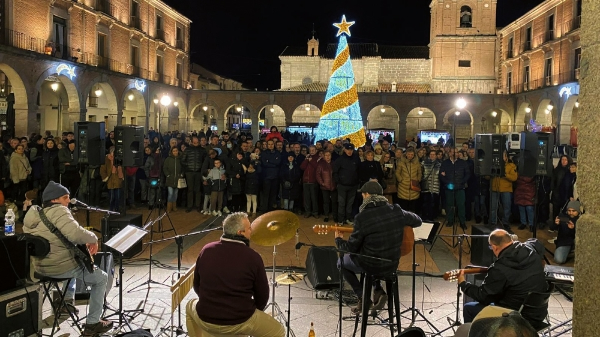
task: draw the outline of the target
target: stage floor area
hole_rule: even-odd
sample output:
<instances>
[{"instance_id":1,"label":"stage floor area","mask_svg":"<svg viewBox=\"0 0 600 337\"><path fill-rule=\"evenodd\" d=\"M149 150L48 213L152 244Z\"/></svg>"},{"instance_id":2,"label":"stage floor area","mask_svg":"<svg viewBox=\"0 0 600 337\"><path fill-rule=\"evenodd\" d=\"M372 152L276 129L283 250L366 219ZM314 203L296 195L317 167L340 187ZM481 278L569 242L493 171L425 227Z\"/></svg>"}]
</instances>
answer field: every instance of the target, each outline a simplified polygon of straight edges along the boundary
<instances>
[{"instance_id":1,"label":"stage floor area","mask_svg":"<svg viewBox=\"0 0 600 337\"><path fill-rule=\"evenodd\" d=\"M415 325L424 329L428 335L435 335L437 331L447 329L450 325L449 320L456 319L456 283L445 282L440 276L444 272L458 267L458 247L452 248L439 239L429 253L429 246L416 245L416 254L419 274L416 278L416 307L433 325L428 324L418 317ZM148 329L155 335L171 335L170 326L179 324L177 310L174 316L176 321L171 323L171 294L168 286L154 284L135 287L149 279L149 247L145 244L142 253L131 259L124 260L123 295L123 309L144 309L143 313L136 314L131 321L131 327ZM317 336L338 336L338 302L335 292L313 291L307 279L291 286L279 285L276 291L276 302L284 312L288 309L288 289L291 293L291 328L296 336L306 336L313 321ZM187 213L182 208L162 219L162 231L174 228L179 235L219 227L222 219L203 215L196 211ZM177 270L177 246L173 240L153 244L153 255L152 280L170 285L173 273ZM287 267L302 274L305 270L308 247L302 247L296 259L295 238L277 247L276 264L277 276ZM184 271L194 263L199 251L205 244L219 239L222 232L218 230L206 234L192 235L183 239L183 252L182 265ZM320 246L334 246L333 234L319 235L312 231L312 225L323 224L322 219L300 217L299 241ZM412 281L411 272L412 254L402 258L399 265L399 287L401 310L411 307L411 293ZM552 324L557 324L572 317L572 303L559 293L551 295L549 310ZM343 308L342 335L351 337L355 318L351 317L350 306L355 299L343 296L347 304ZM274 247L263 247L251 244L262 256L270 279ZM50 333L53 317L49 304L45 303L42 317L45 325L44 334ZM68 320L62 322L56 336L75 336L79 335ZM127 210L127 214L141 214L143 223L153 220L160 214L155 210L151 215L148 209ZM391 332L385 327L372 325L368 329L367 336L389 336ZM112 307L118 307L118 288L114 283L107 299ZM553 236L546 230L538 230L538 236L551 252L555 249L547 240ZM185 331L185 303L196 295L192 289L184 300L181 309L181 321ZM90 214L90 226L100 230L100 214ZM153 240L174 237L174 230L161 233L153 233ZM470 261L470 246L463 245L463 267ZM530 231L519 231L512 227L522 242L531 236ZM82 224L86 223L86 212L78 211L75 218ZM403 315L402 328L408 327L411 322L410 312ZM77 301L81 316L85 315L87 307L83 301ZM442 234L452 234L452 227L443 227ZM451 328L439 336L454 336ZM129 329L124 328L111 331L111 336ZM387 310L380 313L383 319L387 318ZM461 313L459 318L462 322L462 296L460 302ZM153 228L158 232L159 226L155 224ZM143 242L149 242L148 234ZM467 233L471 232L471 222ZM571 336L570 332L562 336ZM352 292L345 291L344 295Z\"/></svg>"}]
</instances>

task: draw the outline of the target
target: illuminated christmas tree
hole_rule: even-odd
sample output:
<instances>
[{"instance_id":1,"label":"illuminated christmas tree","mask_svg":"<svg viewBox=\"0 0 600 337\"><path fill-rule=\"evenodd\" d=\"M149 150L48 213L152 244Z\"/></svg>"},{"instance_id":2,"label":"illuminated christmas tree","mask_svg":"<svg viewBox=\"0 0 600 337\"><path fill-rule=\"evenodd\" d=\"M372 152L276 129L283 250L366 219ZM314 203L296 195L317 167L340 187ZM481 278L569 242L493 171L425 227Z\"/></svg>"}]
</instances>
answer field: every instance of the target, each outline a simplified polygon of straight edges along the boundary
<instances>
[{"instance_id":1,"label":"illuminated christmas tree","mask_svg":"<svg viewBox=\"0 0 600 337\"><path fill-rule=\"evenodd\" d=\"M338 139L344 139L349 138L354 146L359 147L365 144L366 140L365 132L362 121L362 116L360 110L357 90L350 57L350 53L346 35L350 36L349 27L353 25L355 21L347 22L344 14L341 23L335 23L334 26L338 28L338 33L339 41L334 62L333 63L332 72L321 114L316 136L316 140L327 139L334 142Z\"/></svg>"}]
</instances>

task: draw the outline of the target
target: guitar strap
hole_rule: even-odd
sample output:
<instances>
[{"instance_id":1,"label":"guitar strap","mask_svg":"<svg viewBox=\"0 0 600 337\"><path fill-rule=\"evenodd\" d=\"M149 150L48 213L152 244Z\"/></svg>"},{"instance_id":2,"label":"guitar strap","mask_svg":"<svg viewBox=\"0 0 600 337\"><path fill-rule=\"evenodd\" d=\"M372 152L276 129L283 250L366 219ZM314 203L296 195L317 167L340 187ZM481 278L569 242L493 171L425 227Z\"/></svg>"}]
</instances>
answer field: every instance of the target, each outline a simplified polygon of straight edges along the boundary
<instances>
[{"instance_id":1,"label":"guitar strap","mask_svg":"<svg viewBox=\"0 0 600 337\"><path fill-rule=\"evenodd\" d=\"M61 233L59 229L55 227L45 214L42 208L38 206L31 206L36 208L42 221L50 231L52 233L58 237L64 245L74 253L74 257L79 266L83 269L87 269L84 261L90 257L86 256L80 249L78 249L76 245L70 241Z\"/></svg>"}]
</instances>

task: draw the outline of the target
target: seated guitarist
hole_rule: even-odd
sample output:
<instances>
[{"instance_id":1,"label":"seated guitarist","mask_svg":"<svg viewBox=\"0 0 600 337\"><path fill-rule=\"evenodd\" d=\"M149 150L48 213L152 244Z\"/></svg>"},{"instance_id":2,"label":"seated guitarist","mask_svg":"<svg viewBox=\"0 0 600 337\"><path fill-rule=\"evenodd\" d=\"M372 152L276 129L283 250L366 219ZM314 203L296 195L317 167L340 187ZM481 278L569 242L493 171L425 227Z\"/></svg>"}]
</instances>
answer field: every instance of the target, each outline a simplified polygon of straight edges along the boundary
<instances>
[{"instance_id":1,"label":"seated guitarist","mask_svg":"<svg viewBox=\"0 0 600 337\"><path fill-rule=\"evenodd\" d=\"M39 258L33 258L33 265L36 272L42 275L55 278L71 278L70 282L64 285L67 289L65 304L71 307L71 311L78 312L73 305L76 286L75 278L80 278L89 286L91 286L89 312L86 319L83 336L91 336L104 333L112 329L113 322L101 319L108 276L105 272L97 268L91 274L86 268L79 266L74 257L73 248L67 248L63 243L41 220L37 205L29 209L24 219L23 231L29 234L42 237L48 240L50 245L50 252L47 256ZM68 189L60 184L50 181L42 194L43 206L42 210L48 219L65 238L76 245L85 244L93 256L98 250L98 244L96 235L80 226L74 218L68 208L70 200ZM61 312L66 312L64 306Z\"/></svg>"},{"instance_id":2,"label":"seated guitarist","mask_svg":"<svg viewBox=\"0 0 600 337\"><path fill-rule=\"evenodd\" d=\"M360 301L352 310L354 314L360 313L362 305L362 288L356 274L366 271L375 275L383 275L397 271L401 250L405 226L418 227L422 224L420 217L410 212L404 210L398 205L391 205L383 194L383 188L375 181L369 181L363 185L360 191L363 197L363 202L354 220L354 228L347 241L343 239L343 234L337 230L335 241L339 249L354 253L391 260L391 262L384 261L346 254L343 258L343 271L344 279L349 283ZM382 309L387 301L387 296L379 282L374 282L374 292L372 301L374 310Z\"/></svg>"},{"instance_id":3,"label":"seated guitarist","mask_svg":"<svg viewBox=\"0 0 600 337\"><path fill-rule=\"evenodd\" d=\"M465 323L472 322L474 318L485 306L494 305L518 311L529 292L547 292L548 286L545 278L544 267L542 261L545 250L543 245L536 239L530 239L523 243L513 240L507 231L498 228L491 233L488 240L490 247L497 259L487 270L487 274L481 286L475 285L465 281L464 273L461 269L458 279L459 286L464 293L478 302L469 302L465 304L463 314ZM540 322L547 316L547 308L526 311L522 313L524 318L531 322Z\"/></svg>"}]
</instances>

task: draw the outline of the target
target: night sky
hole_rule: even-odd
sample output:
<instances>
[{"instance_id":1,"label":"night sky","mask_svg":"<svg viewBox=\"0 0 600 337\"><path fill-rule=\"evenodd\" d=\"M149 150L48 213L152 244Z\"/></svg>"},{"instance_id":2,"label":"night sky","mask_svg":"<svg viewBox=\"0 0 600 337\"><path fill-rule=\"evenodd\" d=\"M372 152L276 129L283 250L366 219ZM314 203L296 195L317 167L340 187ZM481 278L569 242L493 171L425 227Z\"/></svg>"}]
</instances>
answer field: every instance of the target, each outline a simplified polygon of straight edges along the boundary
<instances>
[{"instance_id":1,"label":"night sky","mask_svg":"<svg viewBox=\"0 0 600 337\"><path fill-rule=\"evenodd\" d=\"M245 87L261 90L271 90L278 89L280 84L279 56L286 46L306 46L306 42L311 38L314 23L315 37L320 41L320 52L324 51L327 43L335 43L337 29L331 24L341 21L342 14L346 15L348 21L357 21L351 28L350 43L378 43L383 45L426 46L429 42L429 0L417 0L387 1L377 0L346 3L334 1L317 1L313 0L297 1L264 0L258 1L228 1L162 0L192 20L191 31L191 61L197 63L218 74L242 82ZM502 27L519 17L544 0L498 0L497 26Z\"/></svg>"}]
</instances>

